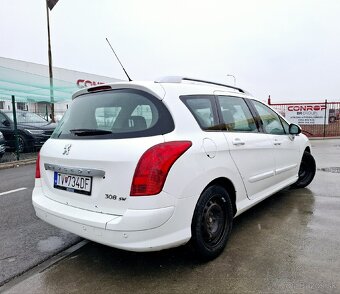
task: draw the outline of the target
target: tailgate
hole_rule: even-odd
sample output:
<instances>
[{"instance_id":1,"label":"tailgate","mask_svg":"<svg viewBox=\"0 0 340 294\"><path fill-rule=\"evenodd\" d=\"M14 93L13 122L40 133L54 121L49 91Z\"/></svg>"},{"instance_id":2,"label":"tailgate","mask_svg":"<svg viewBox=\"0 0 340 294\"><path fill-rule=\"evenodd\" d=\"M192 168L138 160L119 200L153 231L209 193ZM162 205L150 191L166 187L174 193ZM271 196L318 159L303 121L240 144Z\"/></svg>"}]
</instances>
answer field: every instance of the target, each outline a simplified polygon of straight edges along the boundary
<instances>
[{"instance_id":1,"label":"tailgate","mask_svg":"<svg viewBox=\"0 0 340 294\"><path fill-rule=\"evenodd\" d=\"M49 139L42 148L40 152L40 164L42 185L42 189L45 196L58 202L79 208L97 212L118 215L123 215L129 205L130 191L132 179L139 159L146 150L154 145L164 142L164 137L160 136L124 139L90 140L73 140Z\"/></svg>"}]
</instances>

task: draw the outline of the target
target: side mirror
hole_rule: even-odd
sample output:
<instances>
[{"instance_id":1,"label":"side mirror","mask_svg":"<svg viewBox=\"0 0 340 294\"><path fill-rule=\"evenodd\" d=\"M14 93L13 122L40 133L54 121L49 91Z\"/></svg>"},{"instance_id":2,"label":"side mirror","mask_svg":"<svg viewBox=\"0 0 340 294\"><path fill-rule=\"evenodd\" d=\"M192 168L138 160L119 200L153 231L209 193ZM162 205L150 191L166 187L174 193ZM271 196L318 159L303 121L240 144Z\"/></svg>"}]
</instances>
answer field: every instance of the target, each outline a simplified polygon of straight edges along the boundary
<instances>
[{"instance_id":1,"label":"side mirror","mask_svg":"<svg viewBox=\"0 0 340 294\"><path fill-rule=\"evenodd\" d=\"M289 134L293 135L297 135L301 133L302 131L300 126L296 124L293 123L289 125Z\"/></svg>"}]
</instances>

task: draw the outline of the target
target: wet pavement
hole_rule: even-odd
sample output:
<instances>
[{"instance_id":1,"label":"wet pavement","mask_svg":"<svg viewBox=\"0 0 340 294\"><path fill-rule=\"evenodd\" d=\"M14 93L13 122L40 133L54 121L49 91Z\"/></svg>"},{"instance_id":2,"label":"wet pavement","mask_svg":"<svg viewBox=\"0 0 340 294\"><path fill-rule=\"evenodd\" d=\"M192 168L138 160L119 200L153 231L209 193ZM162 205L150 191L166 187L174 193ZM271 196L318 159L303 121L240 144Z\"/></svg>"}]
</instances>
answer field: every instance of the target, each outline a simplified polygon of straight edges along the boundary
<instances>
[{"instance_id":1,"label":"wet pavement","mask_svg":"<svg viewBox=\"0 0 340 294\"><path fill-rule=\"evenodd\" d=\"M7 281L57 254L81 240L78 236L72 234L54 227L42 221L36 217L32 204L32 192L34 184L35 164L20 167L0 170L0 285L3 285Z\"/></svg>"},{"instance_id":2,"label":"wet pavement","mask_svg":"<svg viewBox=\"0 0 340 294\"><path fill-rule=\"evenodd\" d=\"M213 261L206 263L199 263L188 248L184 247L153 253L133 253L118 250L90 242L61 261L28 275L22 280L11 283L0 289L9 293L165 293L340 293L340 175L336 168L340 171L340 140L327 140L323 141L312 141L314 155L317 161L318 171L315 179L309 187L304 189L281 191L240 216L236 219L230 240L222 255Z\"/></svg>"}]
</instances>

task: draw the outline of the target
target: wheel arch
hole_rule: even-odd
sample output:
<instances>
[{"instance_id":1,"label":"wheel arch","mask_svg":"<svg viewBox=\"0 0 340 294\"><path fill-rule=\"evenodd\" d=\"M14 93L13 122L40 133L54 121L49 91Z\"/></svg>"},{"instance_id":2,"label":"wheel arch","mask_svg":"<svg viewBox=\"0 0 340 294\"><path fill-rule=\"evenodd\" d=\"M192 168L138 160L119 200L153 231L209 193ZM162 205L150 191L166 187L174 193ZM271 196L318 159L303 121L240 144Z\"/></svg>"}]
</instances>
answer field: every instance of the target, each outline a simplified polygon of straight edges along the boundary
<instances>
[{"instance_id":1,"label":"wheel arch","mask_svg":"<svg viewBox=\"0 0 340 294\"><path fill-rule=\"evenodd\" d=\"M223 177L220 177L213 180L205 187L203 191L204 191L211 186L216 185L220 186L226 189L230 197L230 198L232 205L233 211L233 215L235 216L237 212L236 201L236 192L235 187L231 180L227 178Z\"/></svg>"}]
</instances>

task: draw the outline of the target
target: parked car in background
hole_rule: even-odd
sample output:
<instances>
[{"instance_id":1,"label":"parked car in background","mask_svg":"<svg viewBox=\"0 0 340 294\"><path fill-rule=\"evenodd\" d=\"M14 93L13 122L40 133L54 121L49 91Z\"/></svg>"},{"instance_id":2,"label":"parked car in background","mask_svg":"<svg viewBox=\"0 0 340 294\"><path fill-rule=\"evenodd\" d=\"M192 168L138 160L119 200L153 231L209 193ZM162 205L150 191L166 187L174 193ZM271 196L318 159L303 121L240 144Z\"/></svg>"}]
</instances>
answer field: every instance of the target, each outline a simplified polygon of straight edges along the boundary
<instances>
[{"instance_id":1,"label":"parked car in background","mask_svg":"<svg viewBox=\"0 0 340 294\"><path fill-rule=\"evenodd\" d=\"M3 135L1 131L0 134L0 159L1 159L5 152L5 140Z\"/></svg>"},{"instance_id":2,"label":"parked car in background","mask_svg":"<svg viewBox=\"0 0 340 294\"><path fill-rule=\"evenodd\" d=\"M16 113L18 136L18 146L19 152L32 151L42 146L46 140L50 137L53 132L55 128L56 124L49 123L37 114L31 112L25 111L17 111ZM9 149L15 149L14 123L12 111L0 111L0 130L3 134L7 145Z\"/></svg>"},{"instance_id":3,"label":"parked car in background","mask_svg":"<svg viewBox=\"0 0 340 294\"><path fill-rule=\"evenodd\" d=\"M74 94L72 103L49 140L42 147L37 160L35 186L32 197L34 207L38 217L55 226L69 231L91 240L117 248L134 251L153 251L179 246L190 241L195 251L204 259L212 259L222 252L230 235L234 218L261 201L282 189L291 186L298 188L307 186L313 179L316 168L309 141L298 125L287 122L281 115L240 88L206 81L177 77L170 77L154 82L121 82L82 89Z\"/></svg>"}]
</instances>

